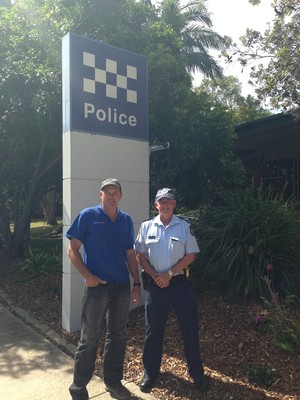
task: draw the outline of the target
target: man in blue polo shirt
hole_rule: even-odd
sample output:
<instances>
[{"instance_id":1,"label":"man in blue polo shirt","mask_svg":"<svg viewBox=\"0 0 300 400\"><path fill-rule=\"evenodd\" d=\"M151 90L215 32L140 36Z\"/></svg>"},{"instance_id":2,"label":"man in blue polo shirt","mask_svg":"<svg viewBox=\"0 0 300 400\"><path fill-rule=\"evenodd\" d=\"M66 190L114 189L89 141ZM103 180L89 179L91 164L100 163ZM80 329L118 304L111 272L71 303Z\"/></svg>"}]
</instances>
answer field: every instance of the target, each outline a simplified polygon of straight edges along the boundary
<instances>
[{"instance_id":1,"label":"man in blue polo shirt","mask_svg":"<svg viewBox=\"0 0 300 400\"><path fill-rule=\"evenodd\" d=\"M94 371L97 348L102 328L106 319L106 336L103 359L103 375L106 388L115 399L125 400L131 397L129 390L121 383L123 376L123 365L125 352L126 338L125 334L130 301L136 305L140 303L140 286L138 270L134 248L134 230L131 216L117 208L122 195L120 182L112 177L102 182L100 189L101 205L84 209L78 215L68 230L65 236L70 240L68 255L74 266L83 277L85 281L82 305L81 334L75 356L74 373L74 378L69 390L73 400L88 400L88 392L86 387L92 377ZM131 294L129 272L133 280L133 288ZM81 256L80 249L83 244L83 256Z\"/></svg>"}]
</instances>

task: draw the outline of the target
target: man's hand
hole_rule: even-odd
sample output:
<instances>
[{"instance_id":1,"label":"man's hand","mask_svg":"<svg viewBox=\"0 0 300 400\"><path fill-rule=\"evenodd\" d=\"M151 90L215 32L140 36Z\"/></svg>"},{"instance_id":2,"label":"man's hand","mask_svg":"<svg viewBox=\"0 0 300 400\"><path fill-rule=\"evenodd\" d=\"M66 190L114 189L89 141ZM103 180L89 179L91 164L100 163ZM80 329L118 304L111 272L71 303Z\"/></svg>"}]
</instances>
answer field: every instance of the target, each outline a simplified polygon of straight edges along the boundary
<instances>
[{"instance_id":1,"label":"man's hand","mask_svg":"<svg viewBox=\"0 0 300 400\"><path fill-rule=\"evenodd\" d=\"M161 288L164 288L169 286L169 283L171 278L167 271L166 272L158 273L160 274L156 273L153 277L153 278L157 286Z\"/></svg>"},{"instance_id":2,"label":"man's hand","mask_svg":"<svg viewBox=\"0 0 300 400\"><path fill-rule=\"evenodd\" d=\"M106 284L106 281L105 281L101 279L97 276L93 275L90 275L89 277L85 279L86 285L88 287L95 287L99 285L99 284L102 285Z\"/></svg>"},{"instance_id":3,"label":"man's hand","mask_svg":"<svg viewBox=\"0 0 300 400\"><path fill-rule=\"evenodd\" d=\"M140 303L141 295L141 291L140 286L133 286L132 292L131 295L131 301L132 305L139 305Z\"/></svg>"}]
</instances>

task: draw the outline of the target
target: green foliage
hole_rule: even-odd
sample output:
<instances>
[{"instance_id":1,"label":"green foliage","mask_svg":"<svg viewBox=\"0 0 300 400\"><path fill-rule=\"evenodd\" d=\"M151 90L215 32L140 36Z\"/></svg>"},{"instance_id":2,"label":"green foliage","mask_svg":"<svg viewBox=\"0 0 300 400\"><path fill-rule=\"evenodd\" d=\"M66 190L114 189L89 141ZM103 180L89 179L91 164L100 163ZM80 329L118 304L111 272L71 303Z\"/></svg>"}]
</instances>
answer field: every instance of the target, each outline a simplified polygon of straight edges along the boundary
<instances>
[{"instance_id":1,"label":"green foliage","mask_svg":"<svg viewBox=\"0 0 300 400\"><path fill-rule=\"evenodd\" d=\"M279 300L271 287L271 279L268 277L264 277L271 295L271 301L264 298L264 301L268 312L265 327L272 332L273 336L272 344L277 347L285 351L292 353L300 346L300 322L299 301L296 301L295 296L288 296L280 301Z\"/></svg>"},{"instance_id":2,"label":"green foliage","mask_svg":"<svg viewBox=\"0 0 300 400\"><path fill-rule=\"evenodd\" d=\"M223 77L213 79L215 80L204 79L201 84L197 89L198 92L204 92L213 99L223 104L227 111L232 113L234 124L243 123L271 115L270 111L263 110L260 104L260 101L249 95L245 98L242 94L241 88L241 84L236 77L231 76Z\"/></svg>"},{"instance_id":3,"label":"green foliage","mask_svg":"<svg viewBox=\"0 0 300 400\"><path fill-rule=\"evenodd\" d=\"M208 206L194 213L196 233L202 252L199 261L201 265L195 278L200 283L215 287L222 288L230 299L240 297L265 296L269 293L262 279L268 264L273 265L272 276L274 286L280 295L294 294L299 296L300 278L300 269L299 265L300 255L300 223L295 217L295 208L297 204L291 199L285 201L282 195L276 195L269 189L251 187L223 197L218 204Z\"/></svg>"},{"instance_id":4,"label":"green foliage","mask_svg":"<svg viewBox=\"0 0 300 400\"><path fill-rule=\"evenodd\" d=\"M2 10L0 14L0 34L3 39L0 44L0 107L2 111L2 117L0 121L0 138L2 145L0 149L0 224L5 248L12 257L23 257L23 243L33 210L49 186L61 185L61 170L60 166L61 156L61 71L60 55L61 49L59 32L60 26L53 30L53 21L39 2L19 0L10 7ZM14 230L10 231L9 224L13 220Z\"/></svg>"},{"instance_id":5,"label":"green foliage","mask_svg":"<svg viewBox=\"0 0 300 400\"><path fill-rule=\"evenodd\" d=\"M165 128L174 120L166 136L172 136L176 128L177 120L181 118L181 105L191 86L191 79L185 68L198 68L208 76L219 73L219 68L214 60L208 54L208 48L217 48L222 45L222 38L210 29L210 22L204 2L198 0L182 8L178 1L167 1L157 8L144 1L128 0L48 0L42 2L38 0L20 0L8 7L2 7L0 17L0 34L3 39L0 45L0 106L3 116L0 122L0 138L2 145L0 151L0 227L4 244L13 257L24 255L22 246L33 210L49 187L58 187L61 183L61 38L70 31L129 50L146 55L149 62L149 103L150 141L161 139L156 132L166 133ZM167 9L174 6L173 21L166 17ZM9 227L9 223L13 220L14 226L13 232ZM191 57L196 55L191 65Z\"/></svg>"},{"instance_id":6,"label":"green foliage","mask_svg":"<svg viewBox=\"0 0 300 400\"><path fill-rule=\"evenodd\" d=\"M48 237L34 237L32 236L27 244L27 248L26 252L30 246L33 252L40 252L44 251L49 252L58 252L61 246L61 236L56 238Z\"/></svg>"},{"instance_id":7,"label":"green foliage","mask_svg":"<svg viewBox=\"0 0 300 400\"><path fill-rule=\"evenodd\" d=\"M291 0L277 0L271 5L274 10L274 17L272 23L263 33L254 30L248 29L245 34L241 39L242 47L234 43L226 55L229 62L238 60L242 66L251 66L251 82L255 85L258 96L260 100L267 100L274 109L293 110L297 115L300 102L300 87L299 56L300 24L300 5L299 1ZM259 12L259 0L251 0L252 4L257 6L257 12Z\"/></svg>"},{"instance_id":8,"label":"green foliage","mask_svg":"<svg viewBox=\"0 0 300 400\"><path fill-rule=\"evenodd\" d=\"M62 245L61 239L62 231L62 222L60 219L58 225L53 226L45 224L44 220L33 220L30 225L30 237L28 241L26 241L27 253L30 247L33 253L39 253L43 252L54 253L60 254Z\"/></svg>"},{"instance_id":9,"label":"green foliage","mask_svg":"<svg viewBox=\"0 0 300 400\"><path fill-rule=\"evenodd\" d=\"M281 348L281 349L292 353L299 347L300 341L299 328L296 329L292 326L277 326L272 325L271 327L272 331L275 336L275 337L272 342L275 346Z\"/></svg>"},{"instance_id":10,"label":"green foliage","mask_svg":"<svg viewBox=\"0 0 300 400\"><path fill-rule=\"evenodd\" d=\"M268 294L268 298L263 298L266 308L264 315L257 314L253 325L257 331L264 333L271 332L272 336L271 344L283 350L291 353L295 352L300 345L300 320L299 299L292 295L279 298L278 293L275 291L272 280L273 266L268 263L265 274L261 279L265 282Z\"/></svg>"},{"instance_id":11,"label":"green foliage","mask_svg":"<svg viewBox=\"0 0 300 400\"><path fill-rule=\"evenodd\" d=\"M26 272L26 279L32 279L43 274L49 275L50 274L61 273L62 269L62 240L61 236L62 228L62 220L58 225L54 226L47 225L43 220L34 220L30 226L30 236L26 243L26 259L17 266L22 270Z\"/></svg>"},{"instance_id":12,"label":"green foliage","mask_svg":"<svg viewBox=\"0 0 300 400\"><path fill-rule=\"evenodd\" d=\"M240 162L232 153L232 146L235 135L233 126L232 115L228 113L221 103L209 97L205 93L193 92L182 96L182 102L173 118L167 119L165 123L164 138L163 142L170 141L170 150L166 152L158 152L151 155L151 191L152 199L158 187L176 187L178 207L194 208L202 203L211 201L219 192L240 187L243 181L243 168Z\"/></svg>"},{"instance_id":13,"label":"green foliage","mask_svg":"<svg viewBox=\"0 0 300 400\"><path fill-rule=\"evenodd\" d=\"M23 271L25 271L30 274L28 279L32 279L40 275L44 274L48 275L58 273L60 273L62 269L62 254L61 249L51 249L47 251L43 251L41 252L37 250L33 251L31 247L29 247L27 256L26 260L19 264L19 268Z\"/></svg>"},{"instance_id":14,"label":"green foliage","mask_svg":"<svg viewBox=\"0 0 300 400\"><path fill-rule=\"evenodd\" d=\"M211 29L212 23L204 0L198 0L188 1L184 6L180 0L162 0L161 5L158 9L160 13L162 21L172 29L181 40L182 44L182 55L185 60L186 67L190 71L200 71L206 76L213 78L222 75L222 69L213 58L209 54L210 49L220 50L225 47L225 42L222 36L218 34Z\"/></svg>"},{"instance_id":15,"label":"green foliage","mask_svg":"<svg viewBox=\"0 0 300 400\"><path fill-rule=\"evenodd\" d=\"M269 387L275 382L278 377L276 371L269 366L252 364L247 364L245 367L246 372L250 382L255 384L259 386L264 386L268 388Z\"/></svg>"}]
</instances>

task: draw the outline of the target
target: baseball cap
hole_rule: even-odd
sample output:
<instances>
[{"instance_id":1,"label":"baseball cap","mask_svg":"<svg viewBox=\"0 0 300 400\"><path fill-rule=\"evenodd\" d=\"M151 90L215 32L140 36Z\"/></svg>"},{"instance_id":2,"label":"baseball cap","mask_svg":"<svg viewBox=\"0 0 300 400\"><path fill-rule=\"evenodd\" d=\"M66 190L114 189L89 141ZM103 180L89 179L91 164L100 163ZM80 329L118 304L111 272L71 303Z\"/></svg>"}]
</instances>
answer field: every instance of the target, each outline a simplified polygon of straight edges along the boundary
<instances>
[{"instance_id":1,"label":"baseball cap","mask_svg":"<svg viewBox=\"0 0 300 400\"><path fill-rule=\"evenodd\" d=\"M121 189L121 185L119 181L117 179L113 178L109 178L105 180L101 183L100 191L101 190L105 187L109 185L112 185L117 187L121 190L119 191L123 190Z\"/></svg>"},{"instance_id":2,"label":"baseball cap","mask_svg":"<svg viewBox=\"0 0 300 400\"><path fill-rule=\"evenodd\" d=\"M170 188L163 188L159 190L158 191L156 194L155 201L157 201L163 198L167 198L174 199L175 201L175 197L174 190Z\"/></svg>"}]
</instances>

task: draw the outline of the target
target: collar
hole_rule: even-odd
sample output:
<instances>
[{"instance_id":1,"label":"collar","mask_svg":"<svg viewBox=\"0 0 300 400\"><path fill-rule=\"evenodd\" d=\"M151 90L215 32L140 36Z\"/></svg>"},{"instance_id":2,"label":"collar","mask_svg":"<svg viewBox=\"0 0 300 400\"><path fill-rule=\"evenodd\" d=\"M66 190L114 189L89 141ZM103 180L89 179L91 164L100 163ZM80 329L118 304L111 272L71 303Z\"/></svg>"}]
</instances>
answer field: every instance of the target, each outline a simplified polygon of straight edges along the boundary
<instances>
[{"instance_id":1,"label":"collar","mask_svg":"<svg viewBox=\"0 0 300 400\"><path fill-rule=\"evenodd\" d=\"M99 208L101 212L102 212L110 219L109 215L108 214L103 208L101 204L98 205L98 210ZM115 220L117 220L121 218L121 213L119 208L116 209L117 215L117 219Z\"/></svg>"},{"instance_id":2,"label":"collar","mask_svg":"<svg viewBox=\"0 0 300 400\"><path fill-rule=\"evenodd\" d=\"M178 224L179 220L179 218L175 215L173 213L173 215L168 226L170 226ZM154 224L164 226L164 225L161 220L159 215L157 215L154 219Z\"/></svg>"}]
</instances>

